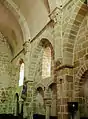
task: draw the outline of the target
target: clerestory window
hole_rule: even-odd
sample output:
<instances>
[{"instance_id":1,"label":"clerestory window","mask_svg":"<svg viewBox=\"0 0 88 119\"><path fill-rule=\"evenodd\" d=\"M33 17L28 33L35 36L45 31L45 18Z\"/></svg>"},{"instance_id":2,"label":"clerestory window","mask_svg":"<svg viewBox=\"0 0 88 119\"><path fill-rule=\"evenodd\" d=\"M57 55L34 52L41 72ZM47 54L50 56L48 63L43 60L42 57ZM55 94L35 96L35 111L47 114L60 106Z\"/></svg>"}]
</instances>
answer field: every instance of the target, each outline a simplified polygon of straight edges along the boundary
<instances>
[{"instance_id":1,"label":"clerestory window","mask_svg":"<svg viewBox=\"0 0 88 119\"><path fill-rule=\"evenodd\" d=\"M23 86L24 78L24 63L22 59L21 58L20 65L20 71L19 82L19 86Z\"/></svg>"},{"instance_id":2,"label":"clerestory window","mask_svg":"<svg viewBox=\"0 0 88 119\"><path fill-rule=\"evenodd\" d=\"M43 56L42 65L42 78L47 78L51 76L51 48L49 47L45 47L47 48L44 48Z\"/></svg>"}]
</instances>

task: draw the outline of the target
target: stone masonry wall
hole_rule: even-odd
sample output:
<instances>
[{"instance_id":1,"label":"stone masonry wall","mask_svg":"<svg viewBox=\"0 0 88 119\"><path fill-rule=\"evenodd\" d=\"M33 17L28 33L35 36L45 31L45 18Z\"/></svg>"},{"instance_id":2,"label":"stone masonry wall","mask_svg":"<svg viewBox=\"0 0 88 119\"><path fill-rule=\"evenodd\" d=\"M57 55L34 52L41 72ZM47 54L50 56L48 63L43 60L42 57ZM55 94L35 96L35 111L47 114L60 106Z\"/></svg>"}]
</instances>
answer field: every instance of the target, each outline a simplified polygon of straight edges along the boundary
<instances>
[{"instance_id":1,"label":"stone masonry wall","mask_svg":"<svg viewBox=\"0 0 88 119\"><path fill-rule=\"evenodd\" d=\"M1 78L0 83L0 108L1 106L0 111L1 115L3 113L9 113L16 114L16 101L15 94L17 93L21 94L20 93L22 89L23 88L19 88L19 77L20 67L18 59L22 58L23 56L22 52L19 56L18 56L14 62L11 62L12 58L13 58L12 53L10 47L9 43L8 45L8 39L6 37L5 38L1 32L0 33L0 80ZM18 61L18 65L17 63Z\"/></svg>"},{"instance_id":2,"label":"stone masonry wall","mask_svg":"<svg viewBox=\"0 0 88 119\"><path fill-rule=\"evenodd\" d=\"M83 98L84 96L82 96L81 91L81 86L84 86L85 81L84 78L82 81L82 75L79 76L77 75L81 67L82 74L86 72L85 71L88 69L83 67L85 66L84 65L87 63L88 59L88 35L87 31L88 33L87 26L87 20L88 14L87 14L84 19L82 23L81 24L77 37L75 42L74 53L74 96L75 100L79 102L79 106L80 116L86 116L85 113L84 108L81 108L80 110L80 104L84 103L84 100L86 99ZM83 81L84 83L82 83ZM83 94L84 95L84 91ZM86 105L86 102L85 103Z\"/></svg>"},{"instance_id":3,"label":"stone masonry wall","mask_svg":"<svg viewBox=\"0 0 88 119\"><path fill-rule=\"evenodd\" d=\"M82 101L79 96L80 82L77 78L78 71L80 70L80 67L82 67L88 59L88 32L87 28L88 22L87 24L88 15L86 15L86 5L82 5L82 2L79 0L69 1L65 6L65 0L64 1L64 7L63 5L54 9L54 11L49 15L51 20L39 34L30 41L31 46L30 53L31 51L30 56L29 56L24 53L21 54L11 62L10 62L12 58L11 52L6 38L1 34L0 35L0 66L0 78L4 80L0 80L0 108L0 113L15 113L16 109L16 105L14 97L15 97L15 93L19 93L20 94L22 90L22 86L20 89L18 85L19 77L19 72L20 66L16 64L18 59L22 58L27 61L27 58L31 59L30 60L30 64L28 61L28 67L26 70L26 72L28 68L28 77L26 77L28 81L27 86L27 97L25 102L24 103L24 117L27 117L31 119L35 110L36 97L35 96L35 90L40 86L45 89L44 90L44 91L49 88L49 87L54 81L56 84L56 95L55 99L57 99L56 104L56 114L58 115L58 119L67 119L68 117L67 102L74 101L79 101L80 103L79 99ZM52 61L51 62L51 77L46 78L42 79L42 60L44 48L46 45L50 47L52 51L51 52ZM84 73L84 66L80 72ZM41 113L41 110L37 110L38 113ZM26 58L24 58L24 54L26 55ZM54 64L55 62L56 66L55 68ZM51 99L52 101L53 103L53 99ZM55 104L51 104L51 106L53 105ZM53 111L51 108L51 112ZM42 101L43 103L43 98Z\"/></svg>"},{"instance_id":4,"label":"stone masonry wall","mask_svg":"<svg viewBox=\"0 0 88 119\"><path fill-rule=\"evenodd\" d=\"M11 62L10 62L12 57L10 48L7 40L0 31L0 80L1 78L0 83L0 108L1 106L0 111L0 113L10 113L12 112L11 99L11 93L12 95L11 86Z\"/></svg>"}]
</instances>

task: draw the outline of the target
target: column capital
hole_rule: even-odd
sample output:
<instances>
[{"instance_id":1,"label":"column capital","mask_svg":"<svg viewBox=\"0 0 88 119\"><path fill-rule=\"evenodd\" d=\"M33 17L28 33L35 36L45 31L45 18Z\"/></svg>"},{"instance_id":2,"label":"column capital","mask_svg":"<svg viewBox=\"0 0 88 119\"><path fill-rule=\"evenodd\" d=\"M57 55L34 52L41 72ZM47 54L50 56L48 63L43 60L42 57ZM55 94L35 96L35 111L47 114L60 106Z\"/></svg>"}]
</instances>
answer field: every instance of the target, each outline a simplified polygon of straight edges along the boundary
<instances>
[{"instance_id":1,"label":"column capital","mask_svg":"<svg viewBox=\"0 0 88 119\"><path fill-rule=\"evenodd\" d=\"M54 21L54 23L56 23L61 22L62 18L62 10L60 8L56 7L49 15L50 19Z\"/></svg>"},{"instance_id":2,"label":"column capital","mask_svg":"<svg viewBox=\"0 0 88 119\"><path fill-rule=\"evenodd\" d=\"M25 44L30 44L30 38L29 40L24 42L23 46L27 45Z\"/></svg>"},{"instance_id":3,"label":"column capital","mask_svg":"<svg viewBox=\"0 0 88 119\"><path fill-rule=\"evenodd\" d=\"M51 106L51 102L52 100L51 99L47 99L46 101L45 99L45 105L47 106Z\"/></svg>"},{"instance_id":4,"label":"column capital","mask_svg":"<svg viewBox=\"0 0 88 119\"><path fill-rule=\"evenodd\" d=\"M24 52L25 53L30 52L30 41L31 40L27 41L23 44Z\"/></svg>"}]
</instances>

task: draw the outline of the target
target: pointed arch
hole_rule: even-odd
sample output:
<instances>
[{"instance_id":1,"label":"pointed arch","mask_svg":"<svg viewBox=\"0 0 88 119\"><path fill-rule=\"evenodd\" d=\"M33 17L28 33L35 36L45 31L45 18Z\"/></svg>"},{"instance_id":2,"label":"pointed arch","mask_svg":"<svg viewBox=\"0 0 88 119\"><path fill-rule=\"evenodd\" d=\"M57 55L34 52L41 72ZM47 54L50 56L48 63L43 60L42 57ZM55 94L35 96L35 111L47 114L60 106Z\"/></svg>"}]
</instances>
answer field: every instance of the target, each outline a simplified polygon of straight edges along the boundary
<instances>
[{"instance_id":1,"label":"pointed arch","mask_svg":"<svg viewBox=\"0 0 88 119\"><path fill-rule=\"evenodd\" d=\"M54 60L54 51L53 46L50 41L46 38L42 38L38 43L35 49L32 54L33 54L32 57L33 60L31 60L30 72L29 76L31 79L32 80L36 80L36 76L35 78L37 66L39 66L39 62L35 62L39 60L40 60L41 57L37 57L40 56L41 53L39 52L42 52L43 48L48 46L48 47L52 48L51 49L52 63ZM52 69L51 68L51 70L52 70ZM32 75L31 76L31 74L32 74Z\"/></svg>"},{"instance_id":2,"label":"pointed arch","mask_svg":"<svg viewBox=\"0 0 88 119\"><path fill-rule=\"evenodd\" d=\"M39 87L42 88L43 92L44 90L44 85L40 83L35 86L36 91Z\"/></svg>"},{"instance_id":3,"label":"pointed arch","mask_svg":"<svg viewBox=\"0 0 88 119\"><path fill-rule=\"evenodd\" d=\"M64 34L63 39L64 39L63 42L63 56L66 60L66 57L68 60L68 54L69 56L69 61L71 61L70 64L71 62L73 66L73 51L76 38L78 31L83 20L88 10L88 8L86 4L85 5L84 1L79 0L76 2L76 6L73 12L73 16L70 18L69 23Z\"/></svg>"}]
</instances>

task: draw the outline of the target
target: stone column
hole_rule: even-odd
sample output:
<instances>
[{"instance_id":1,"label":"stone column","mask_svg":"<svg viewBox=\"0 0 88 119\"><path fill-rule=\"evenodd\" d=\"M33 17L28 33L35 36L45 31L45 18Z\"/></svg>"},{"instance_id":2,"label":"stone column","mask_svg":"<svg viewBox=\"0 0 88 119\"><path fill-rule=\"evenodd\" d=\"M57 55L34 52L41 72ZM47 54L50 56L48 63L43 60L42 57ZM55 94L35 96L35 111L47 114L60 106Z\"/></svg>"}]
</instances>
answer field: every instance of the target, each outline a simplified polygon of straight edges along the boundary
<instances>
[{"instance_id":1,"label":"stone column","mask_svg":"<svg viewBox=\"0 0 88 119\"><path fill-rule=\"evenodd\" d=\"M45 103L46 111L46 116L45 114L46 118L47 119L49 119L50 113L51 100L51 96L49 90L47 89L45 89L44 96Z\"/></svg>"},{"instance_id":2,"label":"stone column","mask_svg":"<svg viewBox=\"0 0 88 119\"><path fill-rule=\"evenodd\" d=\"M57 111L58 119L68 119L68 108L67 105L68 107L68 102L74 101L73 100L73 67L68 65L62 65L64 66L59 66L59 68L57 70Z\"/></svg>"},{"instance_id":3,"label":"stone column","mask_svg":"<svg viewBox=\"0 0 88 119\"><path fill-rule=\"evenodd\" d=\"M29 81L28 77L29 73L30 60L30 47L31 49L30 41L26 41L23 45L24 49L24 53L25 57L24 61L25 65L24 67L25 69L24 71L25 75L24 73L25 77L25 81Z\"/></svg>"},{"instance_id":4,"label":"stone column","mask_svg":"<svg viewBox=\"0 0 88 119\"><path fill-rule=\"evenodd\" d=\"M24 73L25 77L25 83L27 83L27 97L25 102L24 103L25 107L24 105L25 109L28 109L26 111L24 110L25 115L24 113L25 116L26 114L28 119L29 118L32 119L33 117L33 80L32 82L30 78L29 80L29 75L30 61L30 56L31 46L30 41L27 41L23 44L24 48L24 53L25 57L24 62L25 65L24 66L25 72L24 70L25 75ZM27 114L25 113L28 113L28 116Z\"/></svg>"},{"instance_id":5,"label":"stone column","mask_svg":"<svg viewBox=\"0 0 88 119\"><path fill-rule=\"evenodd\" d=\"M62 54L63 56L62 52L63 48L62 50L62 40L63 42L62 35L62 28L63 18L63 14L62 9L61 9L57 7L52 11L51 15L50 13L50 18L53 22L54 34L55 48L55 61L59 60L57 59L61 60L62 58Z\"/></svg>"},{"instance_id":6,"label":"stone column","mask_svg":"<svg viewBox=\"0 0 88 119\"><path fill-rule=\"evenodd\" d=\"M50 104L47 103L48 101L47 99L46 103L46 119L49 119L50 113Z\"/></svg>"}]
</instances>

